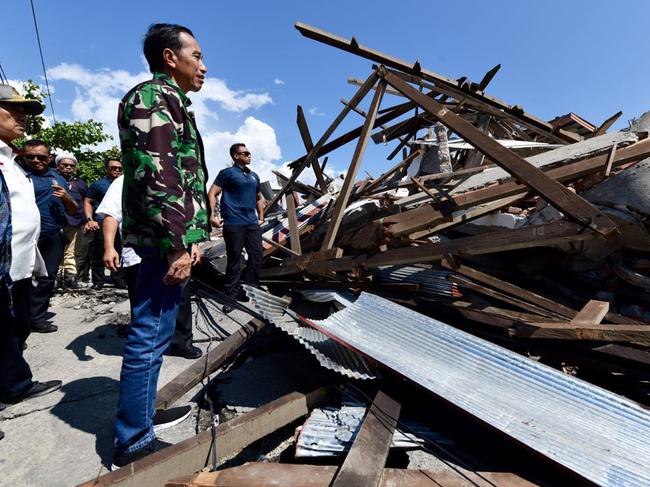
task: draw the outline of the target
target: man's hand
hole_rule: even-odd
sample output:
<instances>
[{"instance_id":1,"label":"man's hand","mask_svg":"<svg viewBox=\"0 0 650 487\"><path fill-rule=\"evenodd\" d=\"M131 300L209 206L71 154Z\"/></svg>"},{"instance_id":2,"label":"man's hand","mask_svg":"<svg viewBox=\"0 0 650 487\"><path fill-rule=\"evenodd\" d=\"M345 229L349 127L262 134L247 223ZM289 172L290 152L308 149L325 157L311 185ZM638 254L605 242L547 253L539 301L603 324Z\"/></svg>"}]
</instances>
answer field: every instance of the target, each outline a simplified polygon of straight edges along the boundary
<instances>
[{"instance_id":1,"label":"man's hand","mask_svg":"<svg viewBox=\"0 0 650 487\"><path fill-rule=\"evenodd\" d=\"M191 248L191 256L192 266L196 265L200 262L201 258L201 252L198 244L193 244Z\"/></svg>"},{"instance_id":2,"label":"man's hand","mask_svg":"<svg viewBox=\"0 0 650 487\"><path fill-rule=\"evenodd\" d=\"M99 230L99 225L96 221L92 220L87 222L84 226L83 231L84 233L88 233L93 232Z\"/></svg>"},{"instance_id":3,"label":"man's hand","mask_svg":"<svg viewBox=\"0 0 650 487\"><path fill-rule=\"evenodd\" d=\"M104 266L112 272L117 272L120 266L120 257L114 248L110 248L105 250L103 257L103 262Z\"/></svg>"},{"instance_id":4,"label":"man's hand","mask_svg":"<svg viewBox=\"0 0 650 487\"><path fill-rule=\"evenodd\" d=\"M64 188L57 184L58 185L52 185L53 195L58 198L63 199L67 196L67 193Z\"/></svg>"},{"instance_id":5,"label":"man's hand","mask_svg":"<svg viewBox=\"0 0 650 487\"><path fill-rule=\"evenodd\" d=\"M163 283L168 285L179 284L185 281L190 277L192 264L192 259L189 253L184 249L182 250L172 250L167 255L169 266L169 268L166 274L163 278Z\"/></svg>"},{"instance_id":6,"label":"man's hand","mask_svg":"<svg viewBox=\"0 0 650 487\"><path fill-rule=\"evenodd\" d=\"M265 224L265 220L261 219L258 219L258 224L261 226Z\"/></svg>"},{"instance_id":7,"label":"man's hand","mask_svg":"<svg viewBox=\"0 0 650 487\"><path fill-rule=\"evenodd\" d=\"M216 228L221 228L223 225L223 219L219 218L220 217L213 216L211 219L211 225L215 227Z\"/></svg>"}]
</instances>

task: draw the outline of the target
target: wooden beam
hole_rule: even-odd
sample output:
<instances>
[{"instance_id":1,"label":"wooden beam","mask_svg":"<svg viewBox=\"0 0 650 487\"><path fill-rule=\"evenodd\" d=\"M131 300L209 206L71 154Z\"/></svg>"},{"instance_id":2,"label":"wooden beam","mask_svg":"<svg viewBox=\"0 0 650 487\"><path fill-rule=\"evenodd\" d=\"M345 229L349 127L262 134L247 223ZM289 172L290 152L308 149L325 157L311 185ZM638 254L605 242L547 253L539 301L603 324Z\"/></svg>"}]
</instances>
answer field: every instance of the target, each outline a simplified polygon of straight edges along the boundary
<instances>
[{"instance_id":1,"label":"wooden beam","mask_svg":"<svg viewBox=\"0 0 650 487\"><path fill-rule=\"evenodd\" d=\"M343 109L314 146L308 153L301 163L295 167L289 180L274 197L271 201L268 206L271 207L276 204L290 186L298 177L307 165L311 164L312 159L317 159L319 152L323 146L350 111L352 107L357 105L366 95L378 80L378 76L374 70L364 84L351 99L350 104Z\"/></svg>"},{"instance_id":2,"label":"wooden beam","mask_svg":"<svg viewBox=\"0 0 650 487\"><path fill-rule=\"evenodd\" d=\"M243 465L213 472L203 472L169 480L164 487L268 487L289 486L312 487L327 487L331 485L337 471L338 466L300 464L260 463L247 463ZM507 472L475 472L450 468L441 462L437 466L426 470L383 469L379 487L437 487L441 486L452 487L492 487L496 486L533 487L537 485L515 474Z\"/></svg>"},{"instance_id":3,"label":"wooden beam","mask_svg":"<svg viewBox=\"0 0 650 487\"><path fill-rule=\"evenodd\" d=\"M267 325L258 319L253 319L220 343L204 357L197 360L157 392L156 409L167 409L181 397L204 378L221 367L221 365L235 355L248 340L256 333Z\"/></svg>"},{"instance_id":4,"label":"wooden beam","mask_svg":"<svg viewBox=\"0 0 650 487\"><path fill-rule=\"evenodd\" d=\"M625 342L633 342L645 345L650 345L650 325L629 325L615 324L611 325L597 324L547 323L518 323L509 331L511 336L523 338L598 341Z\"/></svg>"},{"instance_id":5,"label":"wooden beam","mask_svg":"<svg viewBox=\"0 0 650 487\"><path fill-rule=\"evenodd\" d=\"M387 233L394 237L415 232L435 225L449 219L449 212L443 212L430 205L424 205L418 208L384 218L383 220ZM530 191L527 186L516 181L507 181L489 187L454 195L453 200L453 207L459 209L471 207L476 205L511 196L519 195L526 196ZM561 182L568 182L578 179L595 172L602 171L608 155L604 154L545 171L546 175ZM639 160L650 156L650 138L625 148L617 150L613 164L615 166Z\"/></svg>"},{"instance_id":6,"label":"wooden beam","mask_svg":"<svg viewBox=\"0 0 650 487\"><path fill-rule=\"evenodd\" d=\"M368 116L364 125L356 147L341 190L335 204L333 215L329 224L321 249L324 250L332 248L346 207L366 148L371 130L375 123L377 112L383 96L386 83L382 82L374 95L368 112Z\"/></svg>"},{"instance_id":7,"label":"wooden beam","mask_svg":"<svg viewBox=\"0 0 650 487\"><path fill-rule=\"evenodd\" d=\"M369 194L392 176L397 173L397 172L406 168L412 163L415 158L422 154L422 150L418 149L399 163L394 166L390 169L368 184L363 190L362 194Z\"/></svg>"},{"instance_id":8,"label":"wooden beam","mask_svg":"<svg viewBox=\"0 0 650 487\"><path fill-rule=\"evenodd\" d=\"M421 262L431 262L440 260L447 254L472 255L479 255L517 249L552 245L566 242L586 240L595 238L594 232L572 222L560 221L552 223L494 232L480 235L460 238L432 244L388 250L369 258L365 262L365 267L375 267L385 265L410 264Z\"/></svg>"},{"instance_id":9,"label":"wooden beam","mask_svg":"<svg viewBox=\"0 0 650 487\"><path fill-rule=\"evenodd\" d=\"M296 213L296 208L294 198L292 193L286 194L287 210L289 223L290 239L290 243L292 251L297 255L301 255L302 254L300 238L300 234L298 228ZM318 165L318 161L316 164Z\"/></svg>"},{"instance_id":10,"label":"wooden beam","mask_svg":"<svg viewBox=\"0 0 650 487\"><path fill-rule=\"evenodd\" d=\"M217 448L218 462L236 454L252 443L297 420L308 415L313 408L322 405L332 392L329 387L322 387L306 394L293 392L220 425L217 428ZM166 448L119 469L83 483L78 487L116 486L127 487L160 486L170 479L184 475L193 474L206 466L212 446L212 433L208 430L182 442Z\"/></svg>"},{"instance_id":11,"label":"wooden beam","mask_svg":"<svg viewBox=\"0 0 650 487\"><path fill-rule=\"evenodd\" d=\"M606 167L604 173L605 177L609 177L611 172L612 166L615 158L617 147L617 143L615 142L612 146L609 152L607 159Z\"/></svg>"},{"instance_id":12,"label":"wooden beam","mask_svg":"<svg viewBox=\"0 0 650 487\"><path fill-rule=\"evenodd\" d=\"M483 76L482 80L478 84L477 91L484 91L485 89L500 69L502 64L497 64Z\"/></svg>"},{"instance_id":13,"label":"wooden beam","mask_svg":"<svg viewBox=\"0 0 650 487\"><path fill-rule=\"evenodd\" d=\"M590 137L595 137L604 134L621 116L623 112L619 111L604 121L594 132Z\"/></svg>"},{"instance_id":14,"label":"wooden beam","mask_svg":"<svg viewBox=\"0 0 650 487\"><path fill-rule=\"evenodd\" d=\"M401 409L401 405L380 390L376 396L346 457L332 484L333 487L345 487L349 486L368 487L377 487L380 483L382 475Z\"/></svg>"},{"instance_id":15,"label":"wooden beam","mask_svg":"<svg viewBox=\"0 0 650 487\"><path fill-rule=\"evenodd\" d=\"M558 182L548 177L540 170L474 127L468 122L430 98L425 96L393 73L380 66L376 72L392 86L404 94L449 128L458 134L508 172L543 196L550 204L579 222L590 227L603 235L613 234L617 228L613 221L588 202Z\"/></svg>"},{"instance_id":16,"label":"wooden beam","mask_svg":"<svg viewBox=\"0 0 650 487\"><path fill-rule=\"evenodd\" d=\"M571 325L585 325L600 324L603 319L607 314L609 310L609 303L607 302L595 300L590 300L576 315L571 321Z\"/></svg>"},{"instance_id":17,"label":"wooden beam","mask_svg":"<svg viewBox=\"0 0 650 487\"><path fill-rule=\"evenodd\" d=\"M285 247L285 246L270 239L266 237L262 236L263 241L269 244L274 248L285 252L294 256L301 255L293 250L293 249ZM295 210L294 212L294 218L295 216Z\"/></svg>"},{"instance_id":18,"label":"wooden beam","mask_svg":"<svg viewBox=\"0 0 650 487\"><path fill-rule=\"evenodd\" d=\"M314 147L310 133L302 107L298 104L297 109L297 125L306 150L308 153L312 151ZM311 158L311 166L316 178L318 184L323 194L327 193L327 185L320 165L317 158Z\"/></svg>"},{"instance_id":19,"label":"wooden beam","mask_svg":"<svg viewBox=\"0 0 650 487\"><path fill-rule=\"evenodd\" d=\"M537 132L551 136L553 135L553 127L549 123L523 111L520 107L510 105L503 101L483 93L472 93L461 88L461 84L457 80L451 79L429 70L421 68L420 63L410 63L367 47L360 44L298 21L294 27L304 36L309 38L385 65L411 75L432 82L438 87L452 93L455 98L467 97L476 103L501 111L506 115L517 120L520 124L529 126ZM579 135L562 130L557 133L565 142L575 142L581 139Z\"/></svg>"}]
</instances>

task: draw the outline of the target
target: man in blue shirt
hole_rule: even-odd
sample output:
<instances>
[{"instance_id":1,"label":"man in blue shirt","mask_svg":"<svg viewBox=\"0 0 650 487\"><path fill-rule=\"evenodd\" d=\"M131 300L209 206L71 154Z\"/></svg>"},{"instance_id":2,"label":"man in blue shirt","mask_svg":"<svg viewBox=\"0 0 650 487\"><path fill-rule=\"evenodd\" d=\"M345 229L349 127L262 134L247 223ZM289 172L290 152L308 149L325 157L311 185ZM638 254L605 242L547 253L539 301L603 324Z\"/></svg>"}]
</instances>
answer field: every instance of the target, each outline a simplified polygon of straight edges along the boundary
<instances>
[{"instance_id":1,"label":"man in blue shirt","mask_svg":"<svg viewBox=\"0 0 650 487\"><path fill-rule=\"evenodd\" d=\"M66 223L64 230L68 243L64 250L64 255L62 265L62 282L64 287L74 289L78 287L77 280L78 269L81 268L84 257L82 255L83 238L82 231L84 224L83 201L86 196L88 188L85 182L75 176L77 161L75 155L62 153L57 155L55 159L55 163L57 171L66 181L66 187L68 192L79 208L77 212L73 215L66 214Z\"/></svg>"},{"instance_id":2,"label":"man in blue shirt","mask_svg":"<svg viewBox=\"0 0 650 487\"><path fill-rule=\"evenodd\" d=\"M238 143L231 146L230 155L234 162L233 166L220 171L209 191L208 195L212 211L212 224L217 228L223 226L223 235L226 246L227 262L225 281L227 295L233 299L248 301L241 291L240 280L242 261L242 248L246 249L248 259L244 275L244 283L258 287L260 278L261 263L263 254L261 226L264 219L264 207L258 174L250 170L251 154L243 143ZM233 308L226 304L222 310L228 314Z\"/></svg>"},{"instance_id":3,"label":"man in blue shirt","mask_svg":"<svg viewBox=\"0 0 650 487\"><path fill-rule=\"evenodd\" d=\"M122 166L121 161L109 158L105 162L105 166L106 176L92 183L84 200L84 208L85 220L84 233L92 232L93 238L91 245L91 263L93 288L98 289L102 288L106 282L103 263L104 242L101 227L103 220L103 215L96 215L96 210L103 199L111 184L118 176L122 175ZM121 249L121 242L117 245Z\"/></svg>"},{"instance_id":4,"label":"man in blue shirt","mask_svg":"<svg viewBox=\"0 0 650 487\"><path fill-rule=\"evenodd\" d=\"M35 278L37 283L32 292L31 321L31 331L45 333L57 331L56 325L46 322L46 315L66 242L63 229L66 224L66 213L73 214L78 211L78 206L66 190L67 182L59 173L49 166L52 159L49 148L44 141L33 139L26 142L22 155L23 167L32 183L40 216L41 229L38 243L38 247L45 264L48 275Z\"/></svg>"}]
</instances>

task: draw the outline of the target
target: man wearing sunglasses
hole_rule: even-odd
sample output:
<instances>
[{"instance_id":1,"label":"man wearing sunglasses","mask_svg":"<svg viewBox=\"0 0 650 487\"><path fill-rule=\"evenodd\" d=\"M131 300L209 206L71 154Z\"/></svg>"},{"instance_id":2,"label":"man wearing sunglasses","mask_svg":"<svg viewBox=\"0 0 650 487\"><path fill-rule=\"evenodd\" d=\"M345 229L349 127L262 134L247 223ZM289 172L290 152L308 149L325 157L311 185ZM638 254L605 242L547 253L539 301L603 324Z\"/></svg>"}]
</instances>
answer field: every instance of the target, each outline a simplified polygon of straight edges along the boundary
<instances>
[{"instance_id":1,"label":"man wearing sunglasses","mask_svg":"<svg viewBox=\"0 0 650 487\"><path fill-rule=\"evenodd\" d=\"M92 285L93 289L101 289L106 283L103 262L104 242L101 227L103 216L96 214L96 210L103 199L111 184L117 177L122 175L122 165L121 161L109 158L105 162L105 169L106 175L102 178L92 183L84 200L84 208L85 220L84 233L92 233L92 241L90 246L91 258Z\"/></svg>"},{"instance_id":2,"label":"man wearing sunglasses","mask_svg":"<svg viewBox=\"0 0 650 487\"><path fill-rule=\"evenodd\" d=\"M209 191L208 195L212 211L212 222L215 227L223 227L223 237L226 245L227 263L225 279L226 294L234 300L248 301L240 286L240 277L243 260L242 249L246 249L248 258L244 272L244 283L258 287L260 278L261 263L263 254L261 225L264 219L264 209L259 176L250 170L251 154L243 143L238 143L231 146L230 153L234 165L220 171ZM233 307L227 304L222 308L225 313L232 311Z\"/></svg>"},{"instance_id":3,"label":"man wearing sunglasses","mask_svg":"<svg viewBox=\"0 0 650 487\"><path fill-rule=\"evenodd\" d=\"M38 247L46 266L47 276L36 277L36 285L33 290L31 313L31 331L41 333L49 333L57 330L57 326L48 322L46 317L59 266L63 256L65 245L67 241L63 229L67 223L66 214L73 215L78 211L79 207L66 190L67 183L63 177L49 165L52 159L48 145L41 140L33 139L27 141L23 149L22 160L24 170L30 179L34 189L36 203L39 209L41 229L38 241Z\"/></svg>"}]
</instances>

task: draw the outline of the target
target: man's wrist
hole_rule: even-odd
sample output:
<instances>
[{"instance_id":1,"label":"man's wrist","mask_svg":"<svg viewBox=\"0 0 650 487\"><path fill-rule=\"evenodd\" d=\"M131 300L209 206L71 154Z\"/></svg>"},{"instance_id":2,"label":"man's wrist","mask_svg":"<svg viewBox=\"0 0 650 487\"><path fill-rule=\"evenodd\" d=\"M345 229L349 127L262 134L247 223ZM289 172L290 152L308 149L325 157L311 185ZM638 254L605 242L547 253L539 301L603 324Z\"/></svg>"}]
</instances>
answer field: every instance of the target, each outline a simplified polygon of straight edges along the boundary
<instances>
[{"instance_id":1,"label":"man's wrist","mask_svg":"<svg viewBox=\"0 0 650 487\"><path fill-rule=\"evenodd\" d=\"M85 223L89 223L95 220L92 219L92 217L87 217L86 215L85 219Z\"/></svg>"}]
</instances>

